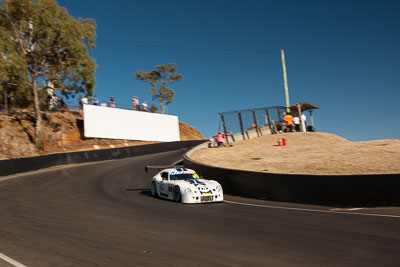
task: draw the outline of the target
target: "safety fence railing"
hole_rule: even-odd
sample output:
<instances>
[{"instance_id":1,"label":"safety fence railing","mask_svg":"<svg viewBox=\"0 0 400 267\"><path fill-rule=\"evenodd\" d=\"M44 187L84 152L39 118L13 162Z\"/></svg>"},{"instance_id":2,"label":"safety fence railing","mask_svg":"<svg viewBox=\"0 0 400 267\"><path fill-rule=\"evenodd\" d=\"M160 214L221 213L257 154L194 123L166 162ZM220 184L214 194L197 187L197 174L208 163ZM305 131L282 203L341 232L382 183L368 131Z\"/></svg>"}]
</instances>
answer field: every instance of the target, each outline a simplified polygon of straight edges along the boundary
<instances>
[{"instance_id":1,"label":"safety fence railing","mask_svg":"<svg viewBox=\"0 0 400 267\"><path fill-rule=\"evenodd\" d=\"M283 130L284 121L283 120L283 115L285 111L285 108L281 106L275 106L273 107L266 107L225 112L219 113L220 119L219 128L219 132L221 132L221 125L226 138L226 142L229 143L230 141L234 142L238 140L245 140L257 136L261 136L265 134L277 133Z\"/></svg>"},{"instance_id":2,"label":"safety fence railing","mask_svg":"<svg viewBox=\"0 0 400 267\"><path fill-rule=\"evenodd\" d=\"M66 101L62 103L51 104L53 105L45 104L41 104L40 107L41 111L49 111L70 110L81 110L83 109L83 105L79 105L76 101ZM111 105L110 103L99 103L98 106L109 107L117 108L121 109L132 110L150 112L150 111L148 107L144 107L141 105L139 105L135 107L133 105L121 104L115 104ZM19 110L22 108L10 105L6 108L5 109L3 105L0 105L0 114L6 114L11 113L15 110ZM93 103L89 103L89 105L94 105Z\"/></svg>"},{"instance_id":3,"label":"safety fence railing","mask_svg":"<svg viewBox=\"0 0 400 267\"><path fill-rule=\"evenodd\" d=\"M56 110L64 108L75 110L83 109L83 103L80 104L77 100L68 100L62 103L59 102L55 103L47 103L41 108L44 110ZM130 110L145 111L149 111L149 107L147 106L139 105L133 106L133 104L120 104L107 102L93 103L93 101L88 102L89 105L96 105L104 107L110 107L124 109Z\"/></svg>"}]
</instances>

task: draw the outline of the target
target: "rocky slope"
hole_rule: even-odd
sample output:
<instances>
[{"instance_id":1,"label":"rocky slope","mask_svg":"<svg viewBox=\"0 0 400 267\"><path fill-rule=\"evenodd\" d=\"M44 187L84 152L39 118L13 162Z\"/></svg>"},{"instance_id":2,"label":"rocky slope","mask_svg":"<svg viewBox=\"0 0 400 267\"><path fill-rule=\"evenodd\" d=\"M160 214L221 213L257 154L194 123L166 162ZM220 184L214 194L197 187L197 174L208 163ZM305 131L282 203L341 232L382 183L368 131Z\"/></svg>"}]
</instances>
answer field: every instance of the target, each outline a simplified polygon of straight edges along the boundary
<instances>
[{"instance_id":1,"label":"rocky slope","mask_svg":"<svg viewBox=\"0 0 400 267\"><path fill-rule=\"evenodd\" d=\"M83 116L82 111L65 110L63 111L48 111L43 114L44 130L43 143L38 144L38 147L32 143L35 121L32 110L19 110L7 115L0 114L0 160L3 159L36 156L44 154L110 148L148 144L153 142L106 139L85 138L83 130ZM199 131L193 127L184 123L179 122L181 140L198 140L205 139Z\"/></svg>"}]
</instances>

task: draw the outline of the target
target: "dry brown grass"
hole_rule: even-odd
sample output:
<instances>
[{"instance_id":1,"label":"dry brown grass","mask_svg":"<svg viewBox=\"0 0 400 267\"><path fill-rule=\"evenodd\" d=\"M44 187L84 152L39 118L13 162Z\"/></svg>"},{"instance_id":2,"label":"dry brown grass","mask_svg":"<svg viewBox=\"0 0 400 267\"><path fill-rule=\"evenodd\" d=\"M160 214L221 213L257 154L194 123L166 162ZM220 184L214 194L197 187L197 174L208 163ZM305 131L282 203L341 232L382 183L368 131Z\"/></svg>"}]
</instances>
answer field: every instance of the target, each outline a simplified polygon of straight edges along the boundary
<instances>
[{"instance_id":1,"label":"dry brown grass","mask_svg":"<svg viewBox=\"0 0 400 267\"><path fill-rule=\"evenodd\" d=\"M325 133L309 133L288 133L276 135L267 135L249 140L236 142L231 146L220 148L203 149L194 153L191 158L199 162L215 166L228 168L263 172L278 173L301 174L330 175L359 174L400 174L400 139L362 142L352 142L333 134ZM286 138L287 142L286 146L279 146L277 141L282 138Z\"/></svg>"}]
</instances>

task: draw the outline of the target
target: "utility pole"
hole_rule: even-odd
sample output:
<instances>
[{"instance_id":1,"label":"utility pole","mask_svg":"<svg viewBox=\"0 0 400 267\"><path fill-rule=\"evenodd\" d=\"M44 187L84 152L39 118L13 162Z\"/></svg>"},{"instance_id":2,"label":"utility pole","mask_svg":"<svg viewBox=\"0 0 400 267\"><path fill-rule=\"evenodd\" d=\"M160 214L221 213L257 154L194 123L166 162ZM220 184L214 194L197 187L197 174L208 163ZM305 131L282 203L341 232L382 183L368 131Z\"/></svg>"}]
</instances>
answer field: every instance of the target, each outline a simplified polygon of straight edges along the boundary
<instances>
[{"instance_id":1,"label":"utility pole","mask_svg":"<svg viewBox=\"0 0 400 267\"><path fill-rule=\"evenodd\" d=\"M283 79L285 94L285 98L286 112L290 112L289 105L290 107L289 94L287 82L287 76L286 69L285 58L284 51L282 48L281 53L282 68L283 72Z\"/></svg>"}]
</instances>

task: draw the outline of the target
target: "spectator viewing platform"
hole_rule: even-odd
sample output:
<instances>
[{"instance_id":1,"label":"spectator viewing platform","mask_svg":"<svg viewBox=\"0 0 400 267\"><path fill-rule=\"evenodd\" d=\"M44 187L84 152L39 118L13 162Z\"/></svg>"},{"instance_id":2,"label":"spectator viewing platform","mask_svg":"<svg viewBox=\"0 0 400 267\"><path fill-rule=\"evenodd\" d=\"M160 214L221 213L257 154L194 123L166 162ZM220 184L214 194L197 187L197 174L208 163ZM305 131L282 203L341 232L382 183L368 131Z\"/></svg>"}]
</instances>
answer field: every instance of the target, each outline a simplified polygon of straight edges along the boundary
<instances>
[{"instance_id":1,"label":"spectator viewing platform","mask_svg":"<svg viewBox=\"0 0 400 267\"><path fill-rule=\"evenodd\" d=\"M286 125L284 118L286 112L286 108L282 106L275 106L271 107L265 107L225 112L219 113L220 119L218 132L225 132L226 143L233 142L240 140L251 139L249 138L260 136L267 134L271 134L288 131ZM315 129L314 120L311 112L315 109L321 109L317 106L307 102L294 103L289 108L291 114L300 117L299 121L301 121L304 126L298 127L298 131L314 131ZM303 113L308 110L310 119L307 123L307 116Z\"/></svg>"}]
</instances>

